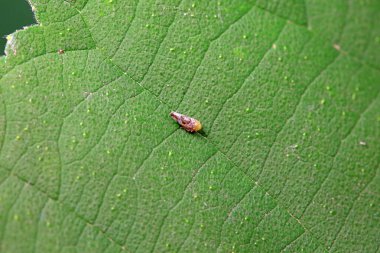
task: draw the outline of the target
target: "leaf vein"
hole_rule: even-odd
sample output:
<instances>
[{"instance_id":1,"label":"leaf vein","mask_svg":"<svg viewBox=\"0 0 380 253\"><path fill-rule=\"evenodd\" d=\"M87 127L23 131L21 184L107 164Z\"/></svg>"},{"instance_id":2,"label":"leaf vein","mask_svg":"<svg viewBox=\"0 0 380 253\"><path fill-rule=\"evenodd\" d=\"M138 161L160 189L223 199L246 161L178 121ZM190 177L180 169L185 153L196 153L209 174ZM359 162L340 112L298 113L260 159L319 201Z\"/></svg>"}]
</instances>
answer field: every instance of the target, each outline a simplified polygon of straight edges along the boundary
<instances>
[{"instance_id":1,"label":"leaf vein","mask_svg":"<svg viewBox=\"0 0 380 253\"><path fill-rule=\"evenodd\" d=\"M211 132L213 128L215 123L220 115L221 112L230 99L231 99L239 92L246 82L251 75L255 70L261 63L266 56L267 56L270 51L271 53L272 46L280 37L286 26L286 24L285 22L281 30L278 34L277 36L271 44L270 42L270 47L266 49L265 53L263 55L259 61L258 64L254 65L249 71L247 76L244 78L243 82L239 85L238 89L229 96L223 103L221 107L217 112L215 119L213 120L211 124L210 131Z\"/></svg>"},{"instance_id":2,"label":"leaf vein","mask_svg":"<svg viewBox=\"0 0 380 253\"><path fill-rule=\"evenodd\" d=\"M249 13L251 12L254 6L252 6L252 7L236 20L233 22L228 26L227 26L225 30L221 32L214 38L209 42L205 51L202 57L202 59L199 63L192 76L180 101L178 104L178 107L182 103L188 92L195 77L203 63L209 50L210 49L212 44L214 43L220 38L228 31L237 23L244 17Z\"/></svg>"},{"instance_id":3,"label":"leaf vein","mask_svg":"<svg viewBox=\"0 0 380 253\"><path fill-rule=\"evenodd\" d=\"M342 144L350 135L355 128L356 128L362 117L375 103L380 94L380 89L378 93L375 97L366 107L360 114L360 115L356 120L356 121L349 130L347 134L343 137L339 144L339 146L335 154L334 155L334 161L333 166L334 166L337 155L339 153L342 146ZM331 168L328 172L326 176L318 189L311 199L300 217L302 218L307 211L313 201L323 187L327 180L333 170L333 168Z\"/></svg>"}]
</instances>

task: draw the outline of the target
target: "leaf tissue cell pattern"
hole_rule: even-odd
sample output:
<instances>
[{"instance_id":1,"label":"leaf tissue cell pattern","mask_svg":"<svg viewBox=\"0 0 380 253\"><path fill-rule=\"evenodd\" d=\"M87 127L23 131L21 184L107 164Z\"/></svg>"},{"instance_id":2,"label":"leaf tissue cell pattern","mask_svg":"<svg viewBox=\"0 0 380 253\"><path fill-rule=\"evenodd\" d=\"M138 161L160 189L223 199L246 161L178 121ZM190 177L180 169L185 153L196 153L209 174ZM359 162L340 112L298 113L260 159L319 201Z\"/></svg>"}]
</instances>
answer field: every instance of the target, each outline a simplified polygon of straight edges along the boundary
<instances>
[{"instance_id":1,"label":"leaf tissue cell pattern","mask_svg":"<svg viewBox=\"0 0 380 253\"><path fill-rule=\"evenodd\" d=\"M32 0L31 4L39 24L11 34L0 65L0 252L9 252L317 252L378 252L380 191L379 187L380 147L380 80L376 17L380 7L377 1L331 3L327 1L162 1ZM167 114L174 109L201 119L207 137L182 132Z\"/></svg>"}]
</instances>

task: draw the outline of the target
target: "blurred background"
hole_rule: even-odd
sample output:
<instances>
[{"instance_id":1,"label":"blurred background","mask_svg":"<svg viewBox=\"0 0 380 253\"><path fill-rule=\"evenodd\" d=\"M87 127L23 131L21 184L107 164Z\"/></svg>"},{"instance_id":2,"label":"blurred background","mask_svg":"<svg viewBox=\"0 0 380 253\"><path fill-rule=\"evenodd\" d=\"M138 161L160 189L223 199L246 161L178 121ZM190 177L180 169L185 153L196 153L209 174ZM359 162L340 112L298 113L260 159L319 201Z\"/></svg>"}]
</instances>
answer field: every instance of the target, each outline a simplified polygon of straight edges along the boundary
<instances>
[{"instance_id":1,"label":"blurred background","mask_svg":"<svg viewBox=\"0 0 380 253\"><path fill-rule=\"evenodd\" d=\"M18 29L22 29L22 27L37 23L34 18L34 15L29 4L26 0L0 0L0 55L4 55L4 51L6 42L6 36L12 33Z\"/></svg>"}]
</instances>

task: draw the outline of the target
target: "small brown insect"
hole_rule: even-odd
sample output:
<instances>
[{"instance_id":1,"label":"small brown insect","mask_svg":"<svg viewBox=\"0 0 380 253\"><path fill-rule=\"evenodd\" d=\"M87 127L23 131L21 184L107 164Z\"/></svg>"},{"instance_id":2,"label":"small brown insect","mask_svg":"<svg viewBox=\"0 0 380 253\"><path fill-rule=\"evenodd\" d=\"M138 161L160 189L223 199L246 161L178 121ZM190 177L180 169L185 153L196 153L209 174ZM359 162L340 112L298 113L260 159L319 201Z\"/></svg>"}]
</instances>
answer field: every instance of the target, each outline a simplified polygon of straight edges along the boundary
<instances>
[{"instance_id":1,"label":"small brown insect","mask_svg":"<svg viewBox=\"0 0 380 253\"><path fill-rule=\"evenodd\" d=\"M196 132L201 130L202 128L202 127L201 123L197 120L188 116L181 114L177 112L171 112L170 115L173 119L179 123L186 131L191 132Z\"/></svg>"},{"instance_id":2,"label":"small brown insect","mask_svg":"<svg viewBox=\"0 0 380 253\"><path fill-rule=\"evenodd\" d=\"M59 49L58 52L58 54L63 54L65 51L63 49Z\"/></svg>"}]
</instances>

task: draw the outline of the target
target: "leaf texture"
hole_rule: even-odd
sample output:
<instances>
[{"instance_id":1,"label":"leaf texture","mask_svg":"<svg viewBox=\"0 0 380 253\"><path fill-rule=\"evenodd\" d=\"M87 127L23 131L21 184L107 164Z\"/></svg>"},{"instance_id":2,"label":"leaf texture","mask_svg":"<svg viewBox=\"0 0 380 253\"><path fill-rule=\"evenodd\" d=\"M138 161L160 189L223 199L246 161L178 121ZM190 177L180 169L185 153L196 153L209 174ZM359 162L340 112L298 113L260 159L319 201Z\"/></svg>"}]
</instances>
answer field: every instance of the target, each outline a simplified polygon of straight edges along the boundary
<instances>
[{"instance_id":1,"label":"leaf texture","mask_svg":"<svg viewBox=\"0 0 380 253\"><path fill-rule=\"evenodd\" d=\"M380 91L378 14L380 5L377 1L278 1L174 1L32 0L39 24L16 32L9 37L5 55L0 62L0 252L322 252L377 252L379 248L380 200ZM172 109L202 120L205 134L188 134L167 116Z\"/></svg>"}]
</instances>

